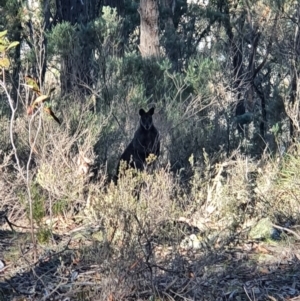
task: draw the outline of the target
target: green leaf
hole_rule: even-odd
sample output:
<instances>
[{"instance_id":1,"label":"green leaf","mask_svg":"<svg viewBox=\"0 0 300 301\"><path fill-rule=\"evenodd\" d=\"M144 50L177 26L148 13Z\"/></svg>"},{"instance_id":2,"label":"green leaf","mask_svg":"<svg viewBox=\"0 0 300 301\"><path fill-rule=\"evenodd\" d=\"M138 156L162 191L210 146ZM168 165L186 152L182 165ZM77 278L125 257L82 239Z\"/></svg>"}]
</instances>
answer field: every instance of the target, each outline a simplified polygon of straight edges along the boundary
<instances>
[{"instance_id":1,"label":"green leaf","mask_svg":"<svg viewBox=\"0 0 300 301\"><path fill-rule=\"evenodd\" d=\"M25 76L25 80L27 85L35 92L39 94L40 92L39 87L36 80L29 76Z\"/></svg>"},{"instance_id":2,"label":"green leaf","mask_svg":"<svg viewBox=\"0 0 300 301\"><path fill-rule=\"evenodd\" d=\"M0 38L4 37L7 33L7 30L0 32Z\"/></svg>"},{"instance_id":3,"label":"green leaf","mask_svg":"<svg viewBox=\"0 0 300 301\"><path fill-rule=\"evenodd\" d=\"M1 53L6 51L7 46L3 45L0 44L0 51Z\"/></svg>"},{"instance_id":4,"label":"green leaf","mask_svg":"<svg viewBox=\"0 0 300 301\"><path fill-rule=\"evenodd\" d=\"M4 45L2 46L8 47L9 43L7 39L4 37L5 38L0 38L0 45Z\"/></svg>"},{"instance_id":5,"label":"green leaf","mask_svg":"<svg viewBox=\"0 0 300 301\"><path fill-rule=\"evenodd\" d=\"M37 97L33 103L33 106L35 106L47 100L48 98L49 100L49 95L39 95L41 96Z\"/></svg>"},{"instance_id":6,"label":"green leaf","mask_svg":"<svg viewBox=\"0 0 300 301\"><path fill-rule=\"evenodd\" d=\"M20 43L17 41L13 41L15 42L10 43L6 50L6 51L10 49L11 48L15 47Z\"/></svg>"},{"instance_id":7,"label":"green leaf","mask_svg":"<svg viewBox=\"0 0 300 301\"><path fill-rule=\"evenodd\" d=\"M3 68L9 68L10 64L10 60L9 62L8 58L0 58L0 67Z\"/></svg>"}]
</instances>

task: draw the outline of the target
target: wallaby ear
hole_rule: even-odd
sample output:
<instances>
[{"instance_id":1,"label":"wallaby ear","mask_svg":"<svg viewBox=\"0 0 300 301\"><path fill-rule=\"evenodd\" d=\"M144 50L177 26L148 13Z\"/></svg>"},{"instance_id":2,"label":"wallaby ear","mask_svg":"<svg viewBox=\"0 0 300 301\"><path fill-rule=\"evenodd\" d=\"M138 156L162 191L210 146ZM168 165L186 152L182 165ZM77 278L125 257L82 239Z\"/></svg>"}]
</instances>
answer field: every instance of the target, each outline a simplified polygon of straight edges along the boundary
<instances>
[{"instance_id":1,"label":"wallaby ear","mask_svg":"<svg viewBox=\"0 0 300 301\"><path fill-rule=\"evenodd\" d=\"M150 114L152 116L154 113L155 108L153 106L150 110L149 108L148 114Z\"/></svg>"},{"instance_id":2,"label":"wallaby ear","mask_svg":"<svg viewBox=\"0 0 300 301\"><path fill-rule=\"evenodd\" d=\"M145 114L146 112L145 113L144 109L140 109L139 112L140 117L141 116Z\"/></svg>"}]
</instances>

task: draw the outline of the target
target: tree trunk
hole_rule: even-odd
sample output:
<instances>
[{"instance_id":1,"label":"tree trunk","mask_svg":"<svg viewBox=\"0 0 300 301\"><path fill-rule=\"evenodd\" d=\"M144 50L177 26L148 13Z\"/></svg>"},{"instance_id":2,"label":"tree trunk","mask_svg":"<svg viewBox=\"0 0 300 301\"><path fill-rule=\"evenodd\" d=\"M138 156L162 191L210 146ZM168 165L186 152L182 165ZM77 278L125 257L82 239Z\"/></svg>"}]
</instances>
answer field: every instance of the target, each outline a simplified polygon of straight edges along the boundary
<instances>
[{"instance_id":1,"label":"tree trunk","mask_svg":"<svg viewBox=\"0 0 300 301\"><path fill-rule=\"evenodd\" d=\"M293 54L291 62L291 80L292 78L291 84L290 99L290 103L294 109L294 116L293 120L290 116L290 137L292 142L296 142L299 137L299 106L295 107L295 104L299 95L299 86L298 84L300 71L299 64L300 42L300 32L299 27L296 26L295 31L293 45L293 50L292 54ZM300 5L298 5L294 18L296 20L300 20Z\"/></svg>"},{"instance_id":2,"label":"tree trunk","mask_svg":"<svg viewBox=\"0 0 300 301\"><path fill-rule=\"evenodd\" d=\"M157 57L160 55L159 44L159 29L158 24L159 12L157 0L141 0L140 5L138 9L140 16L141 21L140 26L140 44L139 49L141 53L142 57Z\"/></svg>"}]
</instances>

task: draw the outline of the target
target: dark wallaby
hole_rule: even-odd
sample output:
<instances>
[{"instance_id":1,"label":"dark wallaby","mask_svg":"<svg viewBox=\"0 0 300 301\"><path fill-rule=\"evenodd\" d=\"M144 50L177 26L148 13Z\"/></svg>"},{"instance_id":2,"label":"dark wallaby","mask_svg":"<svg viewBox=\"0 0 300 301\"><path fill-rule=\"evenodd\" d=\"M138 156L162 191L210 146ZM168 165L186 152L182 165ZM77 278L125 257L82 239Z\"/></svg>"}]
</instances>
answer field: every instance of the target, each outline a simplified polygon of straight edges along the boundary
<instances>
[{"instance_id":1,"label":"dark wallaby","mask_svg":"<svg viewBox=\"0 0 300 301\"><path fill-rule=\"evenodd\" d=\"M135 168L139 170L143 170L146 162L146 158L151 154L155 154L157 158L159 156L160 148L159 133L153 124L152 116L154 113L154 108L151 108L147 113L142 109L139 110L140 120L140 125L135 134L133 139L127 147L121 156L117 169L117 174L119 173L119 169L121 160L125 161L127 163L127 167Z\"/></svg>"}]
</instances>

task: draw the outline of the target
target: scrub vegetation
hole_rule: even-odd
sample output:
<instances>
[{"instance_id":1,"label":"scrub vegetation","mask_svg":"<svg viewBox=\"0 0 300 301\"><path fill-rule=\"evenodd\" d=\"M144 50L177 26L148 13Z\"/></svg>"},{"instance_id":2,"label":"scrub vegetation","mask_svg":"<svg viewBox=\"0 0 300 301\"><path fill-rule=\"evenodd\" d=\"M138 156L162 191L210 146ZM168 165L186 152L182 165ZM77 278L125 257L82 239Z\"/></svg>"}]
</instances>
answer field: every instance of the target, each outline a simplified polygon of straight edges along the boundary
<instances>
[{"instance_id":1,"label":"scrub vegetation","mask_svg":"<svg viewBox=\"0 0 300 301\"><path fill-rule=\"evenodd\" d=\"M300 297L300 230L300 146L299 141L300 63L300 4L296 1L233 1L141 0L71 1L56 0L32 1L0 0L0 301L33 300L119 301L124 300L295 300ZM147 143L151 131L151 147Z\"/></svg>"}]
</instances>

